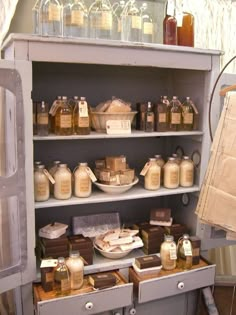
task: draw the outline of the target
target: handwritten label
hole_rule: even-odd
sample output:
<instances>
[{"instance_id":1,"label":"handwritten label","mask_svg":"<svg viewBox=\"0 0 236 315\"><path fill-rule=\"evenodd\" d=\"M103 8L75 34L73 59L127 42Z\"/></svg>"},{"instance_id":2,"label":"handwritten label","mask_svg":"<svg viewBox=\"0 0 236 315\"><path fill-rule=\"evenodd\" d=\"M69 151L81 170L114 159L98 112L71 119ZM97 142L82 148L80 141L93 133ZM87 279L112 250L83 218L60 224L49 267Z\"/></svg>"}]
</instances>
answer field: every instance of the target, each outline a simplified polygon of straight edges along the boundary
<instances>
[{"instance_id":1,"label":"handwritten label","mask_svg":"<svg viewBox=\"0 0 236 315\"><path fill-rule=\"evenodd\" d=\"M108 120L106 123L106 128L107 134L130 134L131 132L131 127L130 120Z\"/></svg>"}]
</instances>

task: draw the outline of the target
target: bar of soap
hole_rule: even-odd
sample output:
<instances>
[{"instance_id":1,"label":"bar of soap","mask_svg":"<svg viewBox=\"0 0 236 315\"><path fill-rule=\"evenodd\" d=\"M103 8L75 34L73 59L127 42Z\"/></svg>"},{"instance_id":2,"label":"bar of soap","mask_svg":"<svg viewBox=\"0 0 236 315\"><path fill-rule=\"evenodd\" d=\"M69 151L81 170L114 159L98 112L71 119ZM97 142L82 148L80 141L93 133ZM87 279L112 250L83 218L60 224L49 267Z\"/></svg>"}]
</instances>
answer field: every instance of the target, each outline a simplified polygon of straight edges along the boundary
<instances>
[{"instance_id":1,"label":"bar of soap","mask_svg":"<svg viewBox=\"0 0 236 315\"><path fill-rule=\"evenodd\" d=\"M136 266L140 269L150 268L158 266L162 265L161 264L161 259L156 255L150 255L146 256L135 258L135 262Z\"/></svg>"},{"instance_id":2,"label":"bar of soap","mask_svg":"<svg viewBox=\"0 0 236 315\"><path fill-rule=\"evenodd\" d=\"M89 275L89 277L88 279L90 284L95 288L104 288L114 286L116 283L116 277L111 273L100 273L102 274Z\"/></svg>"},{"instance_id":3,"label":"bar of soap","mask_svg":"<svg viewBox=\"0 0 236 315\"><path fill-rule=\"evenodd\" d=\"M171 209L169 208L158 208L156 209L152 209L150 215L150 220L157 221L163 221L167 222L170 221L171 217Z\"/></svg>"}]
</instances>

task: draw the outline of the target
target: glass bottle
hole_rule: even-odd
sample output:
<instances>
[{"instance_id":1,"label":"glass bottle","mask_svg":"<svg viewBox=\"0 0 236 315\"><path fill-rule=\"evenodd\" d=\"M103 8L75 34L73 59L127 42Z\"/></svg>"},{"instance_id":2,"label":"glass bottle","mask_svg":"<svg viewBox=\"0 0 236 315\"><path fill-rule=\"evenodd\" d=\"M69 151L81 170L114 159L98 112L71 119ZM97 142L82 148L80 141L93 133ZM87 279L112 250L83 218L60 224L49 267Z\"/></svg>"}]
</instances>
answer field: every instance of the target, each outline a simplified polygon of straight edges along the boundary
<instances>
[{"instance_id":1,"label":"glass bottle","mask_svg":"<svg viewBox=\"0 0 236 315\"><path fill-rule=\"evenodd\" d=\"M177 35L178 33L178 45L183 46L195 47L194 46L194 16L189 12L188 11L186 5L187 5L187 1L183 1L182 11L180 15L180 20L178 20Z\"/></svg>"},{"instance_id":2,"label":"glass bottle","mask_svg":"<svg viewBox=\"0 0 236 315\"><path fill-rule=\"evenodd\" d=\"M161 155L155 155L156 163L160 166L161 170L161 176L160 181L161 185L163 185L164 173L164 168L165 162Z\"/></svg>"},{"instance_id":3,"label":"glass bottle","mask_svg":"<svg viewBox=\"0 0 236 315\"><path fill-rule=\"evenodd\" d=\"M56 134L63 135L72 135L72 112L71 108L68 103L67 98L68 97L64 96L63 95L61 103L58 109L57 109L55 121L55 130Z\"/></svg>"},{"instance_id":4,"label":"glass bottle","mask_svg":"<svg viewBox=\"0 0 236 315\"><path fill-rule=\"evenodd\" d=\"M39 35L41 35L41 31L42 31L40 28L40 12L41 8L42 0L37 0L34 5L32 9L33 23L33 33Z\"/></svg>"},{"instance_id":5,"label":"glass bottle","mask_svg":"<svg viewBox=\"0 0 236 315\"><path fill-rule=\"evenodd\" d=\"M112 5L113 17L112 35L112 39L117 40L121 40L121 16L123 11L125 7L125 1L123 0L118 1L120 2L116 2Z\"/></svg>"},{"instance_id":6,"label":"glass bottle","mask_svg":"<svg viewBox=\"0 0 236 315\"><path fill-rule=\"evenodd\" d=\"M184 156L182 161L180 165L180 186L185 187L189 187L193 186L194 182L194 164L192 160L187 156Z\"/></svg>"},{"instance_id":7,"label":"glass bottle","mask_svg":"<svg viewBox=\"0 0 236 315\"><path fill-rule=\"evenodd\" d=\"M141 7L140 9L141 13L141 26L142 30L141 41L147 43L153 43L154 33L153 17L152 17L150 12L148 11L148 7L146 2L144 2Z\"/></svg>"},{"instance_id":8,"label":"glass bottle","mask_svg":"<svg viewBox=\"0 0 236 315\"><path fill-rule=\"evenodd\" d=\"M175 0L168 0L167 3L166 11L166 15L163 21L163 43L165 44L172 45L176 45L178 44L177 37L177 21L175 17Z\"/></svg>"},{"instance_id":9,"label":"glass bottle","mask_svg":"<svg viewBox=\"0 0 236 315\"><path fill-rule=\"evenodd\" d=\"M122 26L121 39L125 41L135 42L139 42L141 41L142 27L141 16L140 11L137 6L137 4L135 0L129 0L126 5L124 10L123 11L121 20L122 24Z\"/></svg>"},{"instance_id":10,"label":"glass bottle","mask_svg":"<svg viewBox=\"0 0 236 315\"><path fill-rule=\"evenodd\" d=\"M180 168L178 164L176 163L174 158L169 156L168 161L164 166L164 187L167 188L173 189L178 187L179 185L179 178Z\"/></svg>"},{"instance_id":11,"label":"glass bottle","mask_svg":"<svg viewBox=\"0 0 236 315\"><path fill-rule=\"evenodd\" d=\"M66 261L66 265L69 271L70 281L70 288L74 290L79 289L83 286L84 268L84 264L82 259L81 258L79 251L75 250L74 250L70 252L69 257Z\"/></svg>"},{"instance_id":12,"label":"glass bottle","mask_svg":"<svg viewBox=\"0 0 236 315\"><path fill-rule=\"evenodd\" d=\"M176 268L177 252L176 244L174 241L174 237L171 235L165 235L164 237L164 241L161 245L160 252L160 256L163 270L172 270Z\"/></svg>"},{"instance_id":13,"label":"glass bottle","mask_svg":"<svg viewBox=\"0 0 236 315\"><path fill-rule=\"evenodd\" d=\"M184 234L178 241L177 248L177 267L184 270L190 270L192 267L192 245L188 234Z\"/></svg>"},{"instance_id":14,"label":"glass bottle","mask_svg":"<svg viewBox=\"0 0 236 315\"><path fill-rule=\"evenodd\" d=\"M169 130L174 131L180 131L181 129L181 124L182 120L181 119L182 113L181 104L177 96L173 96L173 98L168 108L169 124Z\"/></svg>"},{"instance_id":15,"label":"glass bottle","mask_svg":"<svg viewBox=\"0 0 236 315\"><path fill-rule=\"evenodd\" d=\"M111 39L112 37L112 9L109 1L105 0L95 0L92 4L89 9L89 34L90 38Z\"/></svg>"},{"instance_id":16,"label":"glass bottle","mask_svg":"<svg viewBox=\"0 0 236 315\"><path fill-rule=\"evenodd\" d=\"M167 96L163 96L160 101L156 104L155 109L155 131L164 132L162 131L167 131L169 126L168 125L168 108L169 102Z\"/></svg>"},{"instance_id":17,"label":"glass bottle","mask_svg":"<svg viewBox=\"0 0 236 315\"><path fill-rule=\"evenodd\" d=\"M67 166L67 164L59 164L59 165L54 175L55 184L54 185L54 197L57 199L61 200L65 200L70 198L72 194L72 177L71 172Z\"/></svg>"},{"instance_id":18,"label":"glass bottle","mask_svg":"<svg viewBox=\"0 0 236 315\"><path fill-rule=\"evenodd\" d=\"M150 102L148 102L146 115L145 118L145 131L148 132L153 132L154 130L154 113L152 109L152 103Z\"/></svg>"},{"instance_id":19,"label":"glass bottle","mask_svg":"<svg viewBox=\"0 0 236 315\"><path fill-rule=\"evenodd\" d=\"M49 111L50 130L51 133L59 133L59 124L56 129L56 121L55 123L56 117L56 113L59 107L61 106L61 102L62 98L61 96L57 96L57 97L54 101ZM57 132L56 130L57 128Z\"/></svg>"},{"instance_id":20,"label":"glass bottle","mask_svg":"<svg viewBox=\"0 0 236 315\"><path fill-rule=\"evenodd\" d=\"M75 106L73 114L74 122L74 132L75 134L84 135L90 134L90 126L89 111L87 102L85 97L80 97L80 99Z\"/></svg>"},{"instance_id":21,"label":"glass bottle","mask_svg":"<svg viewBox=\"0 0 236 315\"><path fill-rule=\"evenodd\" d=\"M191 97L186 97L186 100L183 102L182 107L182 129L188 131L193 130L194 112L190 98Z\"/></svg>"},{"instance_id":22,"label":"glass bottle","mask_svg":"<svg viewBox=\"0 0 236 315\"><path fill-rule=\"evenodd\" d=\"M66 294L65 295L70 293L70 283L69 272L65 262L65 258L63 257L59 257L58 259L58 263L54 270L54 288L57 294L62 295Z\"/></svg>"},{"instance_id":23,"label":"glass bottle","mask_svg":"<svg viewBox=\"0 0 236 315\"><path fill-rule=\"evenodd\" d=\"M74 0L73 2L69 1L65 7L64 5L63 16L63 35L69 37L81 37L85 38L88 37L88 11L86 6L83 0Z\"/></svg>"},{"instance_id":24,"label":"glass bottle","mask_svg":"<svg viewBox=\"0 0 236 315\"><path fill-rule=\"evenodd\" d=\"M40 27L42 30L42 35L49 36L61 36L62 34L62 3L58 0L42 0L41 8L40 13Z\"/></svg>"},{"instance_id":25,"label":"glass bottle","mask_svg":"<svg viewBox=\"0 0 236 315\"><path fill-rule=\"evenodd\" d=\"M47 136L49 132L49 117L48 108L48 104L43 101L37 103L37 135L42 136Z\"/></svg>"},{"instance_id":26,"label":"glass bottle","mask_svg":"<svg viewBox=\"0 0 236 315\"><path fill-rule=\"evenodd\" d=\"M57 161L53 161L53 163L49 170L50 175L54 178L54 175L55 173L58 168L59 164L61 164L61 161L59 161L55 160ZM54 189L54 185L50 182L50 193L53 194Z\"/></svg>"},{"instance_id":27,"label":"glass bottle","mask_svg":"<svg viewBox=\"0 0 236 315\"><path fill-rule=\"evenodd\" d=\"M78 167L75 169L74 174L74 195L77 197L88 197L91 195L92 191L92 182L89 175L87 170L88 166L88 164L86 163L79 163Z\"/></svg>"},{"instance_id":28,"label":"glass bottle","mask_svg":"<svg viewBox=\"0 0 236 315\"><path fill-rule=\"evenodd\" d=\"M45 166L41 164L42 165L37 165L35 166L34 177L34 197L35 201L39 202L40 201L45 201L49 199L49 180L45 173L44 174Z\"/></svg>"},{"instance_id":29,"label":"glass bottle","mask_svg":"<svg viewBox=\"0 0 236 315\"><path fill-rule=\"evenodd\" d=\"M154 158L149 158L149 167L144 177L144 188L148 190L158 190L160 187L161 167L156 163L156 159Z\"/></svg>"}]
</instances>

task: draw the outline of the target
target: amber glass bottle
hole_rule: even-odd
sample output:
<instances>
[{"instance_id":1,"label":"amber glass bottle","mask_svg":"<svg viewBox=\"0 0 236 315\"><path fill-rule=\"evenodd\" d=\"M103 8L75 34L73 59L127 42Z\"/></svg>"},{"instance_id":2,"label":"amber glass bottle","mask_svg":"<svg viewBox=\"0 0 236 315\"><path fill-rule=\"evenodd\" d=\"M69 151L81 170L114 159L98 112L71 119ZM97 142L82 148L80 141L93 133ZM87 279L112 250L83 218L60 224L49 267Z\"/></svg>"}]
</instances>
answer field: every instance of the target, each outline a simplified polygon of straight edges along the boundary
<instances>
[{"instance_id":1,"label":"amber glass bottle","mask_svg":"<svg viewBox=\"0 0 236 315\"><path fill-rule=\"evenodd\" d=\"M181 20L178 24L177 32L178 36L178 45L183 46L195 47L194 46L194 16L190 13L187 10L187 8L185 2L183 2L182 12L181 16Z\"/></svg>"},{"instance_id":2,"label":"amber glass bottle","mask_svg":"<svg viewBox=\"0 0 236 315\"><path fill-rule=\"evenodd\" d=\"M85 135L90 134L90 127L89 110L87 102L85 97L80 97L80 100L78 100L76 105L75 106L73 114L74 120L74 133L80 135Z\"/></svg>"},{"instance_id":3,"label":"amber glass bottle","mask_svg":"<svg viewBox=\"0 0 236 315\"><path fill-rule=\"evenodd\" d=\"M56 113L55 124L55 133L61 135L71 135L72 133L72 110L69 104L68 103L67 97L63 96L62 98L61 105L58 109Z\"/></svg>"},{"instance_id":4,"label":"amber glass bottle","mask_svg":"<svg viewBox=\"0 0 236 315\"><path fill-rule=\"evenodd\" d=\"M166 15L163 22L163 43L165 44L172 45L176 45L178 44L177 35L177 21L175 17L175 1L173 0L168 0L166 10Z\"/></svg>"}]
</instances>

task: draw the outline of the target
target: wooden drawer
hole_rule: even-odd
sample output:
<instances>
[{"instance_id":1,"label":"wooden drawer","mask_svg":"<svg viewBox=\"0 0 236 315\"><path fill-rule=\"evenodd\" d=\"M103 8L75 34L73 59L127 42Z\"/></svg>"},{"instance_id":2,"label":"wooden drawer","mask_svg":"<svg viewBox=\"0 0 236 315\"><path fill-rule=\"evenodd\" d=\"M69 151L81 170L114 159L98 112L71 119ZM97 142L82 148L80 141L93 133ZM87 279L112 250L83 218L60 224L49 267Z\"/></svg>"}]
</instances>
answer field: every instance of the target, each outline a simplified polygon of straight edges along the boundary
<instances>
[{"instance_id":1,"label":"wooden drawer","mask_svg":"<svg viewBox=\"0 0 236 315\"><path fill-rule=\"evenodd\" d=\"M34 294L36 314L41 315L55 314L60 315L70 314L71 315L86 315L95 314L127 306L133 304L133 284L127 282L119 272L113 272L116 276L118 280L116 286L109 288L95 291L88 282L88 276L85 277L84 284L82 288L78 290L73 290L70 295L64 296L56 296L55 291L45 293L40 285L34 285Z\"/></svg>"},{"instance_id":2,"label":"wooden drawer","mask_svg":"<svg viewBox=\"0 0 236 315\"><path fill-rule=\"evenodd\" d=\"M194 266L191 270L187 271L183 271L177 268L173 271L167 271L161 270L158 276L154 277L139 277L135 272L133 268L129 268L129 274L130 282L133 282L134 286L134 291L137 296L139 303L144 303L150 301L167 297L179 294L193 290L203 287L209 286L214 284L215 272L215 265L209 263L202 259L201 259L199 264Z\"/></svg>"}]
</instances>

